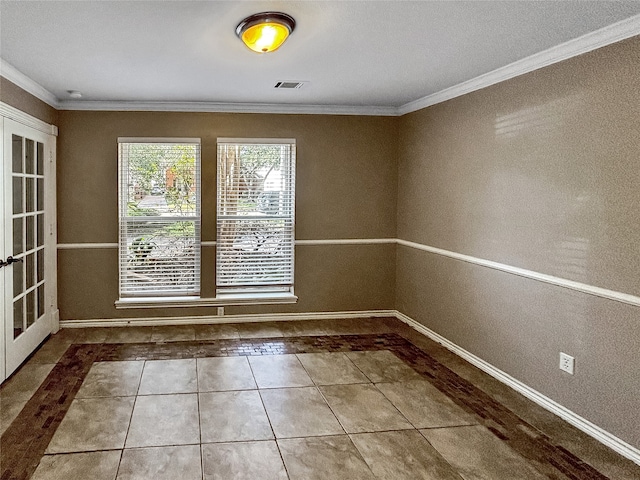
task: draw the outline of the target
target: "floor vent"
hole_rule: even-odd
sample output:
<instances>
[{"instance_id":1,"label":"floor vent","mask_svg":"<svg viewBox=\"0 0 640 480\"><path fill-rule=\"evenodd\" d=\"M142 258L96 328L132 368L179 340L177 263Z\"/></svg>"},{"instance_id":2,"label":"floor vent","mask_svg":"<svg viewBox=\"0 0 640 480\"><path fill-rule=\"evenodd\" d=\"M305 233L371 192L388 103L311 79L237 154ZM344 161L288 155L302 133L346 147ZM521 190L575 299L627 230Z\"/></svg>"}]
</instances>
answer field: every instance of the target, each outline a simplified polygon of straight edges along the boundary
<instances>
[{"instance_id":1,"label":"floor vent","mask_svg":"<svg viewBox=\"0 0 640 480\"><path fill-rule=\"evenodd\" d=\"M280 81L275 84L274 88L279 89L298 89L302 87L305 83L305 82Z\"/></svg>"}]
</instances>

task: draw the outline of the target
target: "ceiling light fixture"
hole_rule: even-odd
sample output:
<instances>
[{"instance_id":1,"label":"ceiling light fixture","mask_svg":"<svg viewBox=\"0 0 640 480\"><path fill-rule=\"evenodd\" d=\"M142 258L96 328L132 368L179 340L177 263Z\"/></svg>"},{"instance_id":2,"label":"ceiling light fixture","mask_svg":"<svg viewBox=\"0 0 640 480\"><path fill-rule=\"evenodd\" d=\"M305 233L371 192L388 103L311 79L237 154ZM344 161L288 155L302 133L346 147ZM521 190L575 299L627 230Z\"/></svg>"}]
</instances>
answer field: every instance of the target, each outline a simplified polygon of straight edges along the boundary
<instances>
[{"instance_id":1,"label":"ceiling light fixture","mask_svg":"<svg viewBox=\"0 0 640 480\"><path fill-rule=\"evenodd\" d=\"M295 20L290 16L284 13L276 12L264 12L252 15L246 18L237 26L236 31L237 36L243 41L248 48L258 53L266 53L275 51L279 48L293 31L295 27Z\"/></svg>"},{"instance_id":2,"label":"ceiling light fixture","mask_svg":"<svg viewBox=\"0 0 640 480\"><path fill-rule=\"evenodd\" d=\"M71 98L78 99L82 97L82 93L80 91L74 90L68 90L67 92Z\"/></svg>"}]
</instances>

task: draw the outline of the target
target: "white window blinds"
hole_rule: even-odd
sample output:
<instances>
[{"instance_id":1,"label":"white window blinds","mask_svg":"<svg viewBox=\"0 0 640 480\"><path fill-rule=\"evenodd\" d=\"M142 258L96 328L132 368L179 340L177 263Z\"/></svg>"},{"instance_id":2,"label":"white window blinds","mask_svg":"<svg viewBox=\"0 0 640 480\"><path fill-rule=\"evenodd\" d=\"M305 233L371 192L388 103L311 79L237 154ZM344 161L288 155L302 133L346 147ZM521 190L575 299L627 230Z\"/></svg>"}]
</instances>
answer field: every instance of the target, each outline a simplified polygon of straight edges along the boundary
<instances>
[{"instance_id":1,"label":"white window blinds","mask_svg":"<svg viewBox=\"0 0 640 480\"><path fill-rule=\"evenodd\" d=\"M236 140L218 139L217 192L217 240L216 275L217 295L228 293L244 293L293 292L294 260L295 164L295 140Z\"/></svg>"},{"instance_id":2,"label":"white window blinds","mask_svg":"<svg viewBox=\"0 0 640 480\"><path fill-rule=\"evenodd\" d=\"M121 298L200 295L200 139L123 139L118 141L119 167L119 285Z\"/></svg>"}]
</instances>

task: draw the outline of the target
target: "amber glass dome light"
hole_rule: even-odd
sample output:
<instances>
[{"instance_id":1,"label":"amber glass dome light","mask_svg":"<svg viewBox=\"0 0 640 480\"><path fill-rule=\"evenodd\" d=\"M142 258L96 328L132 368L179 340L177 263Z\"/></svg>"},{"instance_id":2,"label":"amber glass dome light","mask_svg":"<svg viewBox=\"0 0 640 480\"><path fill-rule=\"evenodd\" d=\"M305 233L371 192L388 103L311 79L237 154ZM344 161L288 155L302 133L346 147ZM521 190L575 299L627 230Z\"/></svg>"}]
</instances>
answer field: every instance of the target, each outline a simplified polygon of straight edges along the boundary
<instances>
[{"instance_id":1,"label":"amber glass dome light","mask_svg":"<svg viewBox=\"0 0 640 480\"><path fill-rule=\"evenodd\" d=\"M236 33L248 48L258 53L266 53L275 51L279 48L293 31L295 27L295 20L290 16L286 14L278 12L264 12L249 16L242 21L236 28Z\"/></svg>"}]
</instances>

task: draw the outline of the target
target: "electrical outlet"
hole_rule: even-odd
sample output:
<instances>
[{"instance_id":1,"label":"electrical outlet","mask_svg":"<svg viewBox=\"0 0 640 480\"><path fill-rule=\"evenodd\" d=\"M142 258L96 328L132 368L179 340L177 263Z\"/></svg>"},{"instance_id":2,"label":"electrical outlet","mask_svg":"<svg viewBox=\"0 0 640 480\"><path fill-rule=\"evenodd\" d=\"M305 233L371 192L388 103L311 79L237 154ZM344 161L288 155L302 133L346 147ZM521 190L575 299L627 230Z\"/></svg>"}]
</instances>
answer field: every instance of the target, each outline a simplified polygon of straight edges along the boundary
<instances>
[{"instance_id":1,"label":"electrical outlet","mask_svg":"<svg viewBox=\"0 0 640 480\"><path fill-rule=\"evenodd\" d=\"M575 359L571 356L562 352L560 352L559 368L564 371L572 375L574 374L574 367Z\"/></svg>"},{"instance_id":2,"label":"electrical outlet","mask_svg":"<svg viewBox=\"0 0 640 480\"><path fill-rule=\"evenodd\" d=\"M219 316L223 316L224 314L224 308L223 306L219 306L218 308L217 306L217 315Z\"/></svg>"}]
</instances>

